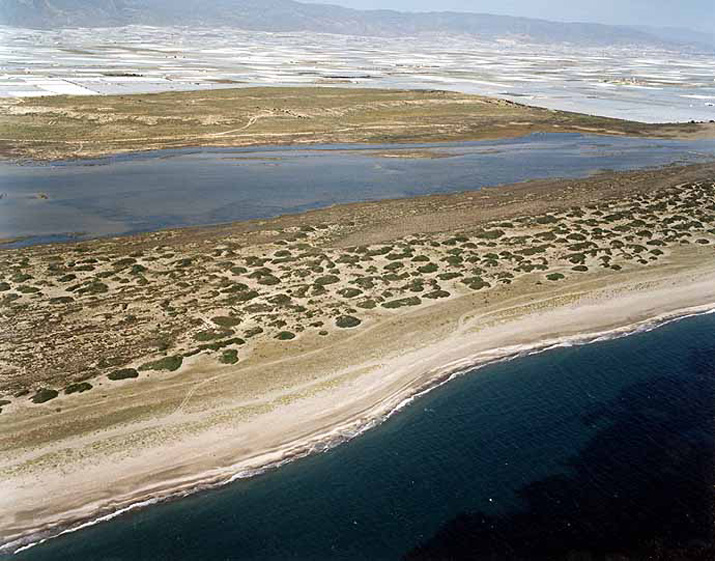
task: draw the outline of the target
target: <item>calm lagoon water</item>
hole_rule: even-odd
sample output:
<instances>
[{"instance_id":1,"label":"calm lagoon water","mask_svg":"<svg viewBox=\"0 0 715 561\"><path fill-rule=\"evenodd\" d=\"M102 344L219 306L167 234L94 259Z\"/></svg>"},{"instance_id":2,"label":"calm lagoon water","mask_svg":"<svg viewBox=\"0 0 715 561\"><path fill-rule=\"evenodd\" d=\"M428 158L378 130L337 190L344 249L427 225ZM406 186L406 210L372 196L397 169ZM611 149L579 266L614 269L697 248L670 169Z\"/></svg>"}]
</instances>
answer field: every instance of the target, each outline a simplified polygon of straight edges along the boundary
<instances>
[{"instance_id":1,"label":"calm lagoon water","mask_svg":"<svg viewBox=\"0 0 715 561\"><path fill-rule=\"evenodd\" d=\"M562 348L477 370L438 388L377 428L333 450L298 461L266 474L167 504L158 505L50 541L12 558L18 560L96 560L401 559L461 558L468 551L474 559L502 559L526 551L528 559L563 559L568 551L633 551L644 543L660 543L667 553L673 547L702 548L712 543L715 456L715 313L677 321L650 332L581 347Z\"/></svg>"},{"instance_id":2,"label":"calm lagoon water","mask_svg":"<svg viewBox=\"0 0 715 561\"><path fill-rule=\"evenodd\" d=\"M429 145L345 145L166 151L49 165L0 163L0 238L30 237L21 244L27 244L83 238L270 217L342 203L462 191L532 179L555 177L584 177L600 170L621 170L711 159L715 156L715 141L671 141L564 134L537 134L517 139ZM384 158L378 151L422 150L428 149L443 157L429 159Z\"/></svg>"}]
</instances>

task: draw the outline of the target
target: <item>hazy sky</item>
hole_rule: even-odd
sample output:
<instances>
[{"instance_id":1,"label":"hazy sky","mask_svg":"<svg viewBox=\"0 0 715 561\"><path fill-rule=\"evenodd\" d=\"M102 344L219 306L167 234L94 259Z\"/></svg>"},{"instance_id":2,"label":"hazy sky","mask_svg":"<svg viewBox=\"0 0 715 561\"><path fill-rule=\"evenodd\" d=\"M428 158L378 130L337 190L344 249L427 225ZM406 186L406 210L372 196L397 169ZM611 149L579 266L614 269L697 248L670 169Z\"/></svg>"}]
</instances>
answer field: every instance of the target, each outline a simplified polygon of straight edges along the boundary
<instances>
[{"instance_id":1,"label":"hazy sky","mask_svg":"<svg viewBox=\"0 0 715 561\"><path fill-rule=\"evenodd\" d=\"M466 11L521 16L563 21L583 21L614 24L676 26L695 28L703 31L715 33L715 0L300 0L306 2L337 4L360 9L393 9L405 11Z\"/></svg>"}]
</instances>

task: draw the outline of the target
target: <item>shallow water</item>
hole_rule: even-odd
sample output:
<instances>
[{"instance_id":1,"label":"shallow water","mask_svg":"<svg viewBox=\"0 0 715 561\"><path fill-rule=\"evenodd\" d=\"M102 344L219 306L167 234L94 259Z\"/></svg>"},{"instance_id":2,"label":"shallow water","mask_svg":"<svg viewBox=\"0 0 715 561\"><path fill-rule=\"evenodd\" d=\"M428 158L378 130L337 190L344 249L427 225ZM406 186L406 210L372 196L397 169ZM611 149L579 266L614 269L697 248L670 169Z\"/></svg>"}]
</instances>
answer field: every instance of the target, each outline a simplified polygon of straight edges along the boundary
<instances>
[{"instance_id":1,"label":"shallow water","mask_svg":"<svg viewBox=\"0 0 715 561\"><path fill-rule=\"evenodd\" d=\"M628 553L656 540L667 551L674 547L702 547L712 542L713 470L715 463L715 313L678 321L649 332L581 347L561 348L477 370L433 391L379 427L331 451L297 461L272 472L171 503L154 506L48 542L13 558L23 560L338 559L399 559L411 551L415 559L443 553L504 556L504 552L530 551L530 559L560 559L573 550L600 552L604 548Z\"/></svg>"},{"instance_id":2,"label":"shallow water","mask_svg":"<svg viewBox=\"0 0 715 561\"><path fill-rule=\"evenodd\" d=\"M518 139L427 145L344 145L167 151L50 165L0 163L0 238L28 237L15 246L156 230L162 228L213 224L241 220L273 217L341 203L463 191L539 178L587 176L600 170L622 170L712 159L715 154L715 141L671 141L569 134L537 134ZM443 157L429 159L386 158L380 151L409 152L424 149Z\"/></svg>"}]
</instances>

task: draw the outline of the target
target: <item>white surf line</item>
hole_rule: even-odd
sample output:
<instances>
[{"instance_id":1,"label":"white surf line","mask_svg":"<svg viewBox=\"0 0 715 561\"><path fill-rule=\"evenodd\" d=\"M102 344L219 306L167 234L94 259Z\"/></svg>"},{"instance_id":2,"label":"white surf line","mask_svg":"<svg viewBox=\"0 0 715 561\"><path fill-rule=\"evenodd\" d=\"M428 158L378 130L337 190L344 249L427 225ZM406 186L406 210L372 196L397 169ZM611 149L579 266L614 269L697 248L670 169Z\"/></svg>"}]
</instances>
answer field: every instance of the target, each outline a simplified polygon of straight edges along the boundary
<instances>
[{"instance_id":1,"label":"white surf line","mask_svg":"<svg viewBox=\"0 0 715 561\"><path fill-rule=\"evenodd\" d=\"M630 325L610 330L554 339L531 345L517 345L498 348L447 365L439 370L447 373L451 368L453 372L434 383L427 382L424 386L402 400L382 416L367 420L351 434L346 435L346 426L354 426L359 420L349 422L321 433L306 451L305 445L295 445L291 448L297 452L293 456L268 463L261 467L236 472L222 482L203 487L204 489L222 487L238 480L252 477L309 455L317 451L326 451L351 440L378 426L421 397L455 379L472 371L502 362L507 362L564 347L580 346L617 339L640 333L649 332L671 323L696 316L715 314L715 302L687 308L658 316ZM184 490L168 496L140 501L112 513L107 514L41 539L21 546L12 553L16 554L60 536L110 520L129 511L174 499L180 496L187 496L194 492ZM331 441L327 438L336 434L340 437ZM12 542L2 548L13 548ZM477 361L480 356L486 360ZM196 490L200 489L202 485L197 485Z\"/></svg>"}]
</instances>

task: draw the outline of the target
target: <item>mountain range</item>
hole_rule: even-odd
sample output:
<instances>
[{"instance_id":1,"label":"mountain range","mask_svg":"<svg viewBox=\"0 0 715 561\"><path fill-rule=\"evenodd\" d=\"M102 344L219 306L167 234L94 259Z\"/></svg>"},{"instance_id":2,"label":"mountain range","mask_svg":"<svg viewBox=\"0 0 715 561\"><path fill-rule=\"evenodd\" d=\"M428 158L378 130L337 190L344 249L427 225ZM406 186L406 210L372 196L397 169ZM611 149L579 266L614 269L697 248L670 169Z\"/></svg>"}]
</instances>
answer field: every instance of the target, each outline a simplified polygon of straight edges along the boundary
<instances>
[{"instance_id":1,"label":"mountain range","mask_svg":"<svg viewBox=\"0 0 715 561\"><path fill-rule=\"evenodd\" d=\"M387 10L358 10L327 4L308 4L290 0L0 0L0 25L49 29L85 27L115 27L127 25L182 26L227 26L249 30L289 32L301 31L371 36L406 36L430 33L473 36L487 40L506 38L539 42L599 45L686 46L715 49L715 37L687 30L605 25L590 23L567 23L516 17L454 12L409 13Z\"/></svg>"}]
</instances>

